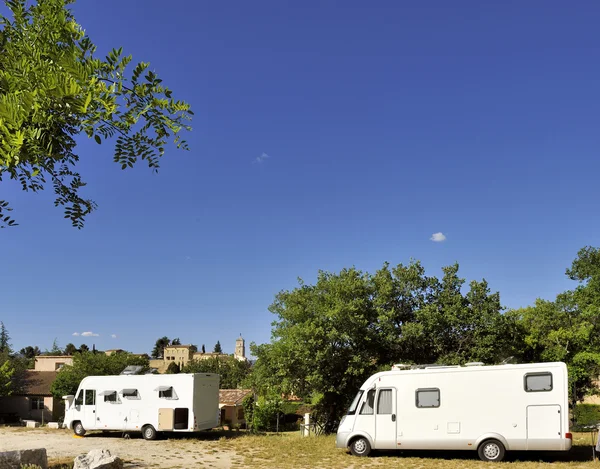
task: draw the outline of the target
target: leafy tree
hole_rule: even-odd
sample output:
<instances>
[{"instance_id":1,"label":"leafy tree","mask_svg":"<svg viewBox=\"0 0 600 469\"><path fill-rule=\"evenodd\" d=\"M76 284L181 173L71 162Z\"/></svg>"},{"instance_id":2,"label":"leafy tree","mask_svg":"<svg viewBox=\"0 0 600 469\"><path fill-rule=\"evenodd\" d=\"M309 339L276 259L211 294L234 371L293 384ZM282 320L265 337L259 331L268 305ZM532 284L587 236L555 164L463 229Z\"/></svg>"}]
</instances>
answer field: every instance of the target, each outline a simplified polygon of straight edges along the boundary
<instances>
[{"instance_id":1,"label":"leafy tree","mask_svg":"<svg viewBox=\"0 0 600 469\"><path fill-rule=\"evenodd\" d=\"M87 352L89 351L89 347L85 344L81 344L80 348L79 349L80 352Z\"/></svg>"},{"instance_id":2,"label":"leafy tree","mask_svg":"<svg viewBox=\"0 0 600 469\"><path fill-rule=\"evenodd\" d=\"M56 338L55 338L53 342L52 347L49 351L47 348L43 354L43 355L56 356L63 355L63 351L60 347Z\"/></svg>"},{"instance_id":3,"label":"leafy tree","mask_svg":"<svg viewBox=\"0 0 600 469\"><path fill-rule=\"evenodd\" d=\"M222 353L222 350L221 345L219 341L217 341L214 348L213 353Z\"/></svg>"},{"instance_id":4,"label":"leafy tree","mask_svg":"<svg viewBox=\"0 0 600 469\"><path fill-rule=\"evenodd\" d=\"M176 374L180 373L181 370L179 365L177 363L173 362L171 362L167 368L166 373L167 374Z\"/></svg>"},{"instance_id":5,"label":"leafy tree","mask_svg":"<svg viewBox=\"0 0 600 469\"><path fill-rule=\"evenodd\" d=\"M3 352L0 356L0 397L8 396L12 394L14 390L13 382L13 378L15 374L15 369L9 358L7 353Z\"/></svg>"},{"instance_id":6,"label":"leafy tree","mask_svg":"<svg viewBox=\"0 0 600 469\"><path fill-rule=\"evenodd\" d=\"M244 381L248 376L250 372L250 363L246 361L240 361L231 356L223 357L211 357L206 359L192 360L182 369L182 373L215 373L220 375L220 389L236 389L241 387Z\"/></svg>"},{"instance_id":7,"label":"leafy tree","mask_svg":"<svg viewBox=\"0 0 600 469\"><path fill-rule=\"evenodd\" d=\"M140 62L129 75L127 68L133 58L122 55L122 49L113 49L104 60L97 57L94 44L77 23L67 5L74 0L38 0L29 5L26 0L6 0L12 17L0 17L0 179L4 176L19 182L23 190L37 192L51 184L56 196L55 205L64 207L65 216L78 228L82 228L87 215L96 208L95 202L82 196L79 190L86 185L77 171L76 137L83 134L99 142L117 136L113 160L123 168L132 167L140 159L145 160L151 169L157 170L166 145L172 140L177 148L187 149L186 142L180 139L180 132L191 128L185 123L190 120L192 113L187 103L173 99L171 90L164 86L154 72L148 71L149 63ZM6 201L0 201L0 227L15 225L8 213L11 209Z\"/></svg>"},{"instance_id":8,"label":"leafy tree","mask_svg":"<svg viewBox=\"0 0 600 469\"><path fill-rule=\"evenodd\" d=\"M145 371L149 369L149 363L147 358L127 353L123 353L108 355L101 353L97 354L88 351L73 355L73 365L66 365L62 367L52 385L51 390L52 394L58 398L65 395L74 394L81 380L87 376L95 376L118 375L129 365L141 365Z\"/></svg>"},{"instance_id":9,"label":"leafy tree","mask_svg":"<svg viewBox=\"0 0 600 469\"><path fill-rule=\"evenodd\" d=\"M164 336L164 337L157 339L157 340L151 354L151 357L155 359L163 358L164 354L164 348L168 346L170 343L170 341L168 337Z\"/></svg>"},{"instance_id":10,"label":"leafy tree","mask_svg":"<svg viewBox=\"0 0 600 469\"><path fill-rule=\"evenodd\" d=\"M272 343L260 345L251 344L252 353L258 359L248 383L261 395L294 394L314 403L316 416L331 431L360 386L369 375L399 362L428 363L442 362L461 363L469 360L498 361L509 347L498 328L504 327L498 293L491 293L485 281L471 283L470 291L463 295L461 288L465 281L458 277L458 265L445 267L442 280L427 276L419 262L412 262L407 267L401 264L392 269L387 263L373 275L351 268L335 274L320 271L315 285L306 285L301 279L299 287L291 291L279 292L269 310L278 317L273 324Z\"/></svg>"},{"instance_id":11,"label":"leafy tree","mask_svg":"<svg viewBox=\"0 0 600 469\"><path fill-rule=\"evenodd\" d=\"M69 343L65 346L64 353L66 355L72 355L78 351L78 350L74 344L70 343Z\"/></svg>"},{"instance_id":12,"label":"leafy tree","mask_svg":"<svg viewBox=\"0 0 600 469\"><path fill-rule=\"evenodd\" d=\"M171 345L181 345L181 342L179 338L176 338L171 341Z\"/></svg>"},{"instance_id":13,"label":"leafy tree","mask_svg":"<svg viewBox=\"0 0 600 469\"><path fill-rule=\"evenodd\" d=\"M24 358L31 359L35 358L37 356L41 355L41 352L38 346L29 346L22 348L19 352L19 354L23 356Z\"/></svg>"},{"instance_id":14,"label":"leafy tree","mask_svg":"<svg viewBox=\"0 0 600 469\"><path fill-rule=\"evenodd\" d=\"M554 301L537 300L534 306L511 311L510 315L516 319L520 328L519 333L523 340L523 347L520 354L521 359L525 361L562 361L568 364L571 389L576 389L572 399L580 399L587 393L596 391L594 380L600 373L600 249L587 247L580 250L567 274L570 278L579 282L577 289L559 294Z\"/></svg>"},{"instance_id":15,"label":"leafy tree","mask_svg":"<svg viewBox=\"0 0 600 469\"><path fill-rule=\"evenodd\" d=\"M12 350L10 344L10 337L6 328L3 322L0 322L0 353L4 353L11 354Z\"/></svg>"}]
</instances>

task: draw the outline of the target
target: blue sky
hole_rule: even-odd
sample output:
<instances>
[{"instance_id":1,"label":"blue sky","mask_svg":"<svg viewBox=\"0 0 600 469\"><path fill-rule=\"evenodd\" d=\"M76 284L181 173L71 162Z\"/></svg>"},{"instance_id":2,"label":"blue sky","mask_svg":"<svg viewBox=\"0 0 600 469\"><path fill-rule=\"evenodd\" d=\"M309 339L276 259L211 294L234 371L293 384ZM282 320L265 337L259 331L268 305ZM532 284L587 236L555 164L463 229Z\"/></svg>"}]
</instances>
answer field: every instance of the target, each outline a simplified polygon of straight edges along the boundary
<instances>
[{"instance_id":1,"label":"blue sky","mask_svg":"<svg viewBox=\"0 0 600 469\"><path fill-rule=\"evenodd\" d=\"M467 280L486 278L507 307L521 307L574 286L563 274L581 246L600 245L598 209L600 61L599 2L580 1L575 8L559 1L303 2L185 2L104 0L100 9L95 2L79 2L73 7L77 18L103 53L120 45L137 60L148 61L178 97L191 103L196 114L187 152L169 151L157 176L141 165L125 172L112 162L112 146L82 139L79 149L88 193L100 206L82 231L75 231L52 204L51 190L42 195L25 194L6 182L0 188L0 198L10 199L21 226L0 233L4 248L0 270L0 314L17 348L33 343L48 349L54 340L148 353L157 337L164 335L211 348L218 339L230 353L239 334L256 343L270 340L270 323L276 318L266 310L278 291L295 287L297 276L313 283L319 269L335 271L349 265L374 272L385 260L394 264L420 258L429 273L439 275L441 266L458 261ZM438 231L447 237L442 243L429 240ZM100 334L93 337L73 337L72 332Z\"/></svg>"}]
</instances>

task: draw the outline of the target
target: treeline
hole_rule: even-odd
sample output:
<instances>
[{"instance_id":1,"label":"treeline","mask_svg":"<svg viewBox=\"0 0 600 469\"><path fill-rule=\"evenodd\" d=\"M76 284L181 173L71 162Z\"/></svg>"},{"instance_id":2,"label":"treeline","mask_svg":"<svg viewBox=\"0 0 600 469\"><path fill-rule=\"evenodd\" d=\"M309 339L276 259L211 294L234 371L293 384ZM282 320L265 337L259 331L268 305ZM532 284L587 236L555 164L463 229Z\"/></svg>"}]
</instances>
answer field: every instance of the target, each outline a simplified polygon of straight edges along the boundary
<instances>
[{"instance_id":1,"label":"treeline","mask_svg":"<svg viewBox=\"0 0 600 469\"><path fill-rule=\"evenodd\" d=\"M363 381L374 372L390 369L392 363L437 364L461 364L476 361L492 364L506 362L565 361L569 367L572 397L577 400L595 389L593 382L600 372L600 249L587 247L579 252L567 275L579 284L573 289L560 294L554 301L538 300L533 306L504 312L498 292L491 292L486 280L472 281L465 289L465 280L459 276L459 264L444 267L442 277L428 276L419 261L393 267L387 264L373 274L350 268L337 273L320 272L315 285L300 284L295 290L279 292L269 310L278 317L273 327L271 344L251 345L252 354L258 358L251 377L253 387L262 395L292 394L314 403L316 415L332 429Z\"/></svg>"}]
</instances>

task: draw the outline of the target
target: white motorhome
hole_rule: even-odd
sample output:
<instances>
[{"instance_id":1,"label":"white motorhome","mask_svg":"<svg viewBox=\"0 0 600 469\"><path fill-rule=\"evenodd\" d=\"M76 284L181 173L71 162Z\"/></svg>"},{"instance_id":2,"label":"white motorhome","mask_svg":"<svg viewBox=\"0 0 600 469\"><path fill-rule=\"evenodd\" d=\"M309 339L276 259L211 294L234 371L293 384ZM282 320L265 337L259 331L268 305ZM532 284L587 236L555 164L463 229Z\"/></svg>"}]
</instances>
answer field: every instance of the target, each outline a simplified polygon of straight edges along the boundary
<instances>
[{"instance_id":1,"label":"white motorhome","mask_svg":"<svg viewBox=\"0 0 600 469\"><path fill-rule=\"evenodd\" d=\"M547 450L566 451L571 448L572 438L569 428L568 385L567 369L565 363L550 363L484 366L480 363L473 363L466 366L429 366L418 369L403 365L394 365L391 371L380 372L368 378L359 391L338 428L336 444L338 448L349 448L354 455L365 456L373 449L396 449L477 450L480 458L486 461L501 461L508 450Z\"/></svg>"},{"instance_id":2,"label":"white motorhome","mask_svg":"<svg viewBox=\"0 0 600 469\"><path fill-rule=\"evenodd\" d=\"M63 396L66 401L65 419L64 424L78 435L82 436L89 430L117 430L125 432L141 431L144 438L148 440L156 439L157 432L191 432L209 429L218 425L219 403L219 374L162 374L99 376L91 376L83 379L75 396Z\"/></svg>"}]
</instances>

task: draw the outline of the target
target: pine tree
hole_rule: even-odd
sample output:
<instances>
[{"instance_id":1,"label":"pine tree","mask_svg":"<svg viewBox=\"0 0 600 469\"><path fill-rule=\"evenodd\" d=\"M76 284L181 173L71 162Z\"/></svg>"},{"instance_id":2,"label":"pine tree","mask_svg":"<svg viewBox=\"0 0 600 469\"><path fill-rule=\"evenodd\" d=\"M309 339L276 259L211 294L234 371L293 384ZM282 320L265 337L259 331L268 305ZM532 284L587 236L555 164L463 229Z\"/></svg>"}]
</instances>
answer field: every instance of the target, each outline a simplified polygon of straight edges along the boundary
<instances>
[{"instance_id":1,"label":"pine tree","mask_svg":"<svg viewBox=\"0 0 600 469\"><path fill-rule=\"evenodd\" d=\"M7 330L3 322L0 322L0 353L4 353L11 354L12 352L11 347L9 342L10 340Z\"/></svg>"},{"instance_id":2,"label":"pine tree","mask_svg":"<svg viewBox=\"0 0 600 469\"><path fill-rule=\"evenodd\" d=\"M221 345L219 341L217 341L216 345L215 343L214 351L212 352L217 353L222 353L222 350Z\"/></svg>"}]
</instances>

